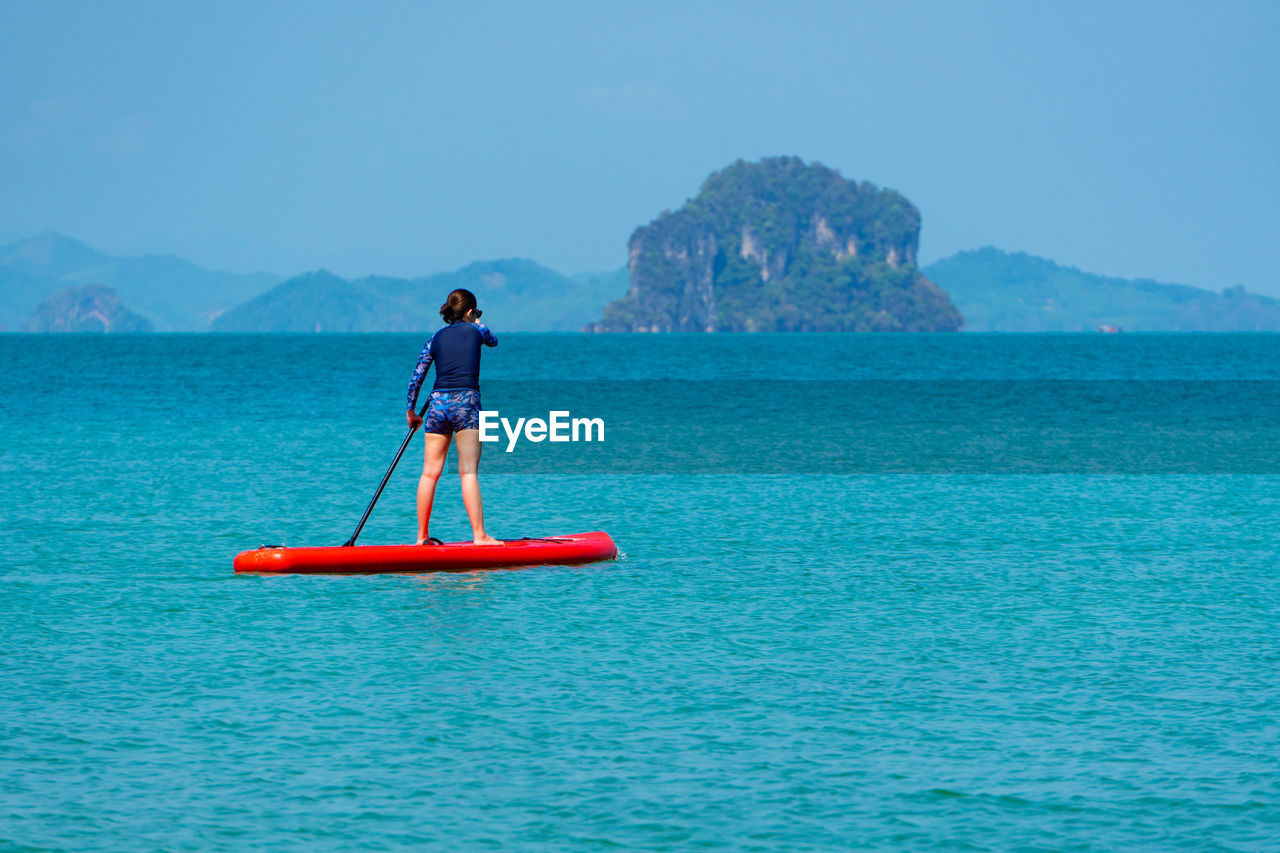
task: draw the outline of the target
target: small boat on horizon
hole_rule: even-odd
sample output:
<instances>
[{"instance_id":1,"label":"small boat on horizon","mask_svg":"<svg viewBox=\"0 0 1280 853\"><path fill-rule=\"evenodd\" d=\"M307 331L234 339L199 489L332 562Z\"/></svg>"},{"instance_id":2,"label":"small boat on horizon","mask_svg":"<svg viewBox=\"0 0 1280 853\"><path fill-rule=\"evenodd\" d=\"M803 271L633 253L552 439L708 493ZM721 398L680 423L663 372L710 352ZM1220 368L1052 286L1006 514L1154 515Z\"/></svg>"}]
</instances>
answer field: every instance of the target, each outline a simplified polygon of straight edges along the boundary
<instances>
[{"instance_id":1,"label":"small boat on horizon","mask_svg":"<svg viewBox=\"0 0 1280 853\"><path fill-rule=\"evenodd\" d=\"M1096 330L1102 333L1113 334L1121 332L1121 327L1114 325L1099 325Z\"/></svg>"}]
</instances>

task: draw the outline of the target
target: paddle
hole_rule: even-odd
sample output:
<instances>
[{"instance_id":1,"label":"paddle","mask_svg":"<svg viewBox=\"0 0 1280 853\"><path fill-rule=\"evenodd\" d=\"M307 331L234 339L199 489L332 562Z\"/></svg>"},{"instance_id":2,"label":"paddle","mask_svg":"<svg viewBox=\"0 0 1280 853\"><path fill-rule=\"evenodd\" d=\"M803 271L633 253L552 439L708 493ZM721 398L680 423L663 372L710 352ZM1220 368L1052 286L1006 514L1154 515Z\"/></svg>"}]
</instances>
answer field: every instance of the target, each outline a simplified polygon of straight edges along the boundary
<instances>
[{"instance_id":1,"label":"paddle","mask_svg":"<svg viewBox=\"0 0 1280 853\"><path fill-rule=\"evenodd\" d=\"M354 546L355 542L398 463L418 428L418 424L414 424L406 435L395 457L385 473L365 511L349 540L342 547ZM428 401L423 404L422 410L418 413L419 421L424 418L429 404L429 393Z\"/></svg>"}]
</instances>

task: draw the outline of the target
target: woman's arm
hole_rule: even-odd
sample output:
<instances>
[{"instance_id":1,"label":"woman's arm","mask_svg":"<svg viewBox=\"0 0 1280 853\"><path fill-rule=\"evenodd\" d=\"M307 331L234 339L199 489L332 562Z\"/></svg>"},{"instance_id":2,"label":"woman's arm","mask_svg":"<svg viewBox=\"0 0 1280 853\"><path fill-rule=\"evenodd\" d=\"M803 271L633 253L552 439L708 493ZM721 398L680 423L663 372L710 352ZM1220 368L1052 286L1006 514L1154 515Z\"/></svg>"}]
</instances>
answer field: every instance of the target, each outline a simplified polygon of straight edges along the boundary
<instances>
[{"instance_id":1,"label":"woman's arm","mask_svg":"<svg viewBox=\"0 0 1280 853\"><path fill-rule=\"evenodd\" d=\"M412 424L415 407L419 392L433 359L431 351L431 345L435 336L425 345L413 373L408 389L406 401L406 408Z\"/></svg>"},{"instance_id":2,"label":"woman's arm","mask_svg":"<svg viewBox=\"0 0 1280 853\"><path fill-rule=\"evenodd\" d=\"M498 344L498 340L496 337L486 325L478 321L473 321L473 324L481 331L483 344L490 347L496 347Z\"/></svg>"}]
</instances>

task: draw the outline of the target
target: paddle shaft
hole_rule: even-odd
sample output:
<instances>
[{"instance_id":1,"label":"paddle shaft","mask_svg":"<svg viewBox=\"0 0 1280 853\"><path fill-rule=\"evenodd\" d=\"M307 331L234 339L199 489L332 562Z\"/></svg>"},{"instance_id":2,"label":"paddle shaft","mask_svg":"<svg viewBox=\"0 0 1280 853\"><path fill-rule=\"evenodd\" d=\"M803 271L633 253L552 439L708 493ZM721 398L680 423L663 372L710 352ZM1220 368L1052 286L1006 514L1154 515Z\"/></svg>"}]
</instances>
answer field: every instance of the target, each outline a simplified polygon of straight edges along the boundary
<instances>
[{"instance_id":1,"label":"paddle shaft","mask_svg":"<svg viewBox=\"0 0 1280 853\"><path fill-rule=\"evenodd\" d=\"M383 476L373 496L349 540L345 542L343 547L354 546L357 538L361 532L380 496L418 428L417 424L410 428L395 457ZM419 419L424 418L429 404L429 393L428 399L418 414Z\"/></svg>"}]
</instances>

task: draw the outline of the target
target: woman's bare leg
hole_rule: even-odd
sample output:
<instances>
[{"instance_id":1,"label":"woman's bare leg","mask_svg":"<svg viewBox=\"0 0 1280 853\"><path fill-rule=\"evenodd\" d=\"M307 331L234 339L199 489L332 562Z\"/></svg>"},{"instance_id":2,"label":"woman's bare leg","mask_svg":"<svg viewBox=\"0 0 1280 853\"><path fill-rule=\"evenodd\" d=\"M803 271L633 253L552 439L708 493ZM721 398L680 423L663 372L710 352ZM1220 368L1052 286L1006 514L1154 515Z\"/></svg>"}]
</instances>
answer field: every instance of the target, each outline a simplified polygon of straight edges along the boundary
<instances>
[{"instance_id":1,"label":"woman's bare leg","mask_svg":"<svg viewBox=\"0 0 1280 853\"><path fill-rule=\"evenodd\" d=\"M417 545L426 544L429 538L429 526L435 490L447 456L451 436L432 433L425 433L425 456L423 472L420 478L417 491L418 533Z\"/></svg>"},{"instance_id":2,"label":"woman's bare leg","mask_svg":"<svg viewBox=\"0 0 1280 853\"><path fill-rule=\"evenodd\" d=\"M486 533L484 526L482 500L477 474L481 448L478 430L469 429L456 432L456 443L458 454L458 467L464 504L473 530L473 540L475 544L503 544Z\"/></svg>"}]
</instances>

